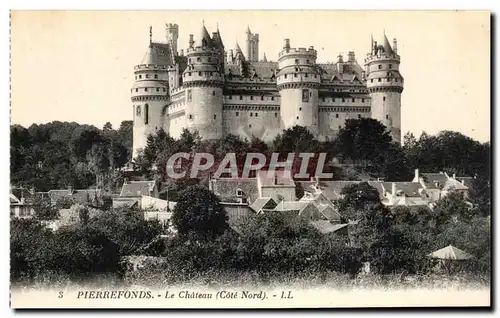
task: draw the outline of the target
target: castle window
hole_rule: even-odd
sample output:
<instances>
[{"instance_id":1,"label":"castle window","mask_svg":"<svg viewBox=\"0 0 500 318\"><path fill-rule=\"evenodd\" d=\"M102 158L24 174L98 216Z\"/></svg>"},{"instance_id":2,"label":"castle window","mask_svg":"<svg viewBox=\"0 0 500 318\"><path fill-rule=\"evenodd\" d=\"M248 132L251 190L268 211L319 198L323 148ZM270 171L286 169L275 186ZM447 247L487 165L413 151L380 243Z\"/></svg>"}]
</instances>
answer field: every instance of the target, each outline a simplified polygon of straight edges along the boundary
<instances>
[{"instance_id":1,"label":"castle window","mask_svg":"<svg viewBox=\"0 0 500 318\"><path fill-rule=\"evenodd\" d=\"M340 124L338 127L339 131L341 128Z\"/></svg>"},{"instance_id":2,"label":"castle window","mask_svg":"<svg viewBox=\"0 0 500 318\"><path fill-rule=\"evenodd\" d=\"M386 99L385 95L383 98L383 101L387 100Z\"/></svg>"},{"instance_id":3,"label":"castle window","mask_svg":"<svg viewBox=\"0 0 500 318\"><path fill-rule=\"evenodd\" d=\"M358 114L358 118L361 118L361 114Z\"/></svg>"},{"instance_id":4,"label":"castle window","mask_svg":"<svg viewBox=\"0 0 500 318\"><path fill-rule=\"evenodd\" d=\"M261 96L261 100L264 100L264 96Z\"/></svg>"},{"instance_id":5,"label":"castle window","mask_svg":"<svg viewBox=\"0 0 500 318\"><path fill-rule=\"evenodd\" d=\"M342 98L342 102L345 102L345 98Z\"/></svg>"},{"instance_id":6,"label":"castle window","mask_svg":"<svg viewBox=\"0 0 500 318\"><path fill-rule=\"evenodd\" d=\"M241 94L240 96L240 100L244 99L243 98Z\"/></svg>"},{"instance_id":7,"label":"castle window","mask_svg":"<svg viewBox=\"0 0 500 318\"><path fill-rule=\"evenodd\" d=\"M249 128L252 128L252 125L250 123Z\"/></svg>"},{"instance_id":8,"label":"castle window","mask_svg":"<svg viewBox=\"0 0 500 318\"><path fill-rule=\"evenodd\" d=\"M363 99L362 97L362 103L366 102L365 101L364 97Z\"/></svg>"},{"instance_id":9,"label":"castle window","mask_svg":"<svg viewBox=\"0 0 500 318\"><path fill-rule=\"evenodd\" d=\"M314 78L317 78L317 75L315 73Z\"/></svg>"},{"instance_id":10,"label":"castle window","mask_svg":"<svg viewBox=\"0 0 500 318\"><path fill-rule=\"evenodd\" d=\"M278 115L278 113L273 114L275 115L276 118Z\"/></svg>"},{"instance_id":11,"label":"castle window","mask_svg":"<svg viewBox=\"0 0 500 318\"><path fill-rule=\"evenodd\" d=\"M287 74L286 75L285 73L284 78L287 79Z\"/></svg>"},{"instance_id":12,"label":"castle window","mask_svg":"<svg viewBox=\"0 0 500 318\"><path fill-rule=\"evenodd\" d=\"M166 92L166 88L163 88L163 92Z\"/></svg>"},{"instance_id":13,"label":"castle window","mask_svg":"<svg viewBox=\"0 0 500 318\"><path fill-rule=\"evenodd\" d=\"M216 94L215 90L214 92L213 90L212 95L215 96Z\"/></svg>"},{"instance_id":14,"label":"castle window","mask_svg":"<svg viewBox=\"0 0 500 318\"><path fill-rule=\"evenodd\" d=\"M322 102L325 102L325 97L322 97Z\"/></svg>"},{"instance_id":15,"label":"castle window","mask_svg":"<svg viewBox=\"0 0 500 318\"><path fill-rule=\"evenodd\" d=\"M208 57L208 62L211 62L211 57Z\"/></svg>"},{"instance_id":16,"label":"castle window","mask_svg":"<svg viewBox=\"0 0 500 318\"><path fill-rule=\"evenodd\" d=\"M395 82L398 82L398 78L395 78Z\"/></svg>"},{"instance_id":17,"label":"castle window","mask_svg":"<svg viewBox=\"0 0 500 318\"><path fill-rule=\"evenodd\" d=\"M239 112L236 112L236 117L240 116L239 115Z\"/></svg>"},{"instance_id":18,"label":"castle window","mask_svg":"<svg viewBox=\"0 0 500 318\"><path fill-rule=\"evenodd\" d=\"M308 77L308 74L306 72L305 77Z\"/></svg>"},{"instance_id":19,"label":"castle window","mask_svg":"<svg viewBox=\"0 0 500 318\"><path fill-rule=\"evenodd\" d=\"M250 96L250 99L253 100L253 96Z\"/></svg>"},{"instance_id":20,"label":"castle window","mask_svg":"<svg viewBox=\"0 0 500 318\"><path fill-rule=\"evenodd\" d=\"M136 92L138 92L138 88L136 88Z\"/></svg>"},{"instance_id":21,"label":"castle window","mask_svg":"<svg viewBox=\"0 0 500 318\"><path fill-rule=\"evenodd\" d=\"M352 102L354 103L355 102L355 98L352 98Z\"/></svg>"},{"instance_id":22,"label":"castle window","mask_svg":"<svg viewBox=\"0 0 500 318\"><path fill-rule=\"evenodd\" d=\"M274 100L274 96L273 97L272 95L271 100Z\"/></svg>"},{"instance_id":23,"label":"castle window","mask_svg":"<svg viewBox=\"0 0 500 318\"><path fill-rule=\"evenodd\" d=\"M389 69L392 69L392 64L389 64Z\"/></svg>"},{"instance_id":24,"label":"castle window","mask_svg":"<svg viewBox=\"0 0 500 318\"><path fill-rule=\"evenodd\" d=\"M188 76L192 76L192 73L190 72L188 72Z\"/></svg>"},{"instance_id":25,"label":"castle window","mask_svg":"<svg viewBox=\"0 0 500 318\"><path fill-rule=\"evenodd\" d=\"M294 73L294 77L297 77L297 73Z\"/></svg>"},{"instance_id":26,"label":"castle window","mask_svg":"<svg viewBox=\"0 0 500 318\"><path fill-rule=\"evenodd\" d=\"M299 111L303 110L301 109L303 108L299 107Z\"/></svg>"},{"instance_id":27,"label":"castle window","mask_svg":"<svg viewBox=\"0 0 500 318\"><path fill-rule=\"evenodd\" d=\"M149 105L147 104L145 104L145 108L144 123L147 125L149 122Z\"/></svg>"},{"instance_id":28,"label":"castle window","mask_svg":"<svg viewBox=\"0 0 500 318\"><path fill-rule=\"evenodd\" d=\"M145 88L145 92L149 91L148 90L148 88Z\"/></svg>"},{"instance_id":29,"label":"castle window","mask_svg":"<svg viewBox=\"0 0 500 318\"><path fill-rule=\"evenodd\" d=\"M378 65L378 69L382 69L382 65Z\"/></svg>"},{"instance_id":30,"label":"castle window","mask_svg":"<svg viewBox=\"0 0 500 318\"><path fill-rule=\"evenodd\" d=\"M309 60L306 60L306 64L309 64Z\"/></svg>"},{"instance_id":31,"label":"castle window","mask_svg":"<svg viewBox=\"0 0 500 318\"><path fill-rule=\"evenodd\" d=\"M339 114L336 114L336 118L339 118Z\"/></svg>"},{"instance_id":32,"label":"castle window","mask_svg":"<svg viewBox=\"0 0 500 318\"><path fill-rule=\"evenodd\" d=\"M332 97L332 102L335 102L335 97Z\"/></svg>"},{"instance_id":33,"label":"castle window","mask_svg":"<svg viewBox=\"0 0 500 318\"><path fill-rule=\"evenodd\" d=\"M210 76L213 76L213 72L210 72Z\"/></svg>"},{"instance_id":34,"label":"castle window","mask_svg":"<svg viewBox=\"0 0 500 318\"><path fill-rule=\"evenodd\" d=\"M187 98L188 102L191 102L192 100L192 92L191 90L187 90Z\"/></svg>"},{"instance_id":35,"label":"castle window","mask_svg":"<svg viewBox=\"0 0 500 318\"><path fill-rule=\"evenodd\" d=\"M253 117L253 113L251 111L250 116L251 117Z\"/></svg>"},{"instance_id":36,"label":"castle window","mask_svg":"<svg viewBox=\"0 0 500 318\"><path fill-rule=\"evenodd\" d=\"M141 107L139 106L137 106L136 111L136 116L141 116Z\"/></svg>"},{"instance_id":37,"label":"castle window","mask_svg":"<svg viewBox=\"0 0 500 318\"><path fill-rule=\"evenodd\" d=\"M198 75L201 76L202 76L202 72L198 72Z\"/></svg>"},{"instance_id":38,"label":"castle window","mask_svg":"<svg viewBox=\"0 0 500 318\"><path fill-rule=\"evenodd\" d=\"M137 74L135 77L136 81L137 79Z\"/></svg>"},{"instance_id":39,"label":"castle window","mask_svg":"<svg viewBox=\"0 0 500 318\"><path fill-rule=\"evenodd\" d=\"M232 95L229 95L229 99L232 100Z\"/></svg>"},{"instance_id":40,"label":"castle window","mask_svg":"<svg viewBox=\"0 0 500 318\"><path fill-rule=\"evenodd\" d=\"M372 82L370 83L373 83L373 79L369 80Z\"/></svg>"},{"instance_id":41,"label":"castle window","mask_svg":"<svg viewBox=\"0 0 500 318\"><path fill-rule=\"evenodd\" d=\"M158 88L156 88L156 91L159 92L161 90Z\"/></svg>"},{"instance_id":42,"label":"castle window","mask_svg":"<svg viewBox=\"0 0 500 318\"><path fill-rule=\"evenodd\" d=\"M147 78L149 78L149 75L147 74L144 76Z\"/></svg>"},{"instance_id":43,"label":"castle window","mask_svg":"<svg viewBox=\"0 0 500 318\"><path fill-rule=\"evenodd\" d=\"M302 94L302 102L309 102L309 90L307 89L303 89Z\"/></svg>"},{"instance_id":44,"label":"castle window","mask_svg":"<svg viewBox=\"0 0 500 318\"><path fill-rule=\"evenodd\" d=\"M158 79L158 75L156 73L154 76L155 79Z\"/></svg>"},{"instance_id":45,"label":"castle window","mask_svg":"<svg viewBox=\"0 0 500 318\"><path fill-rule=\"evenodd\" d=\"M214 115L214 121L216 119L216 115Z\"/></svg>"},{"instance_id":46,"label":"castle window","mask_svg":"<svg viewBox=\"0 0 500 318\"><path fill-rule=\"evenodd\" d=\"M201 60L201 58L199 56L197 59L197 62L200 62Z\"/></svg>"},{"instance_id":47,"label":"castle window","mask_svg":"<svg viewBox=\"0 0 500 318\"><path fill-rule=\"evenodd\" d=\"M255 117L258 117L258 113L255 113Z\"/></svg>"},{"instance_id":48,"label":"castle window","mask_svg":"<svg viewBox=\"0 0 500 318\"><path fill-rule=\"evenodd\" d=\"M378 82L381 82L381 78L378 78Z\"/></svg>"},{"instance_id":49,"label":"castle window","mask_svg":"<svg viewBox=\"0 0 500 318\"><path fill-rule=\"evenodd\" d=\"M299 116L297 116L296 119L299 120Z\"/></svg>"},{"instance_id":50,"label":"castle window","mask_svg":"<svg viewBox=\"0 0 500 318\"><path fill-rule=\"evenodd\" d=\"M142 79L142 75L139 75L139 79Z\"/></svg>"},{"instance_id":51,"label":"castle window","mask_svg":"<svg viewBox=\"0 0 500 318\"><path fill-rule=\"evenodd\" d=\"M389 117L390 116L386 115L386 119L389 119Z\"/></svg>"},{"instance_id":52,"label":"castle window","mask_svg":"<svg viewBox=\"0 0 500 318\"><path fill-rule=\"evenodd\" d=\"M299 59L295 59L295 64L299 64Z\"/></svg>"}]
</instances>

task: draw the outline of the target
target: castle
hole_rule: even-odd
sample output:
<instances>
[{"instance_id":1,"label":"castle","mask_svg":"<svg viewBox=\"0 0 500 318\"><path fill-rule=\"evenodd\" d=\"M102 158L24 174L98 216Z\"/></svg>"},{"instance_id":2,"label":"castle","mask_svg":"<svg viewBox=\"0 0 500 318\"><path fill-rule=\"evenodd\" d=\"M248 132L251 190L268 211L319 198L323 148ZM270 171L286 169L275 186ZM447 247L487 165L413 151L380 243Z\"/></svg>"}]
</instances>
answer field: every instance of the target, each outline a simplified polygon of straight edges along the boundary
<instances>
[{"instance_id":1,"label":"castle","mask_svg":"<svg viewBox=\"0 0 500 318\"><path fill-rule=\"evenodd\" d=\"M247 28L245 54L236 42L235 49L226 50L218 28L211 36L203 24L198 36L189 35L189 46L185 52L177 47L179 28L177 24L166 24L166 43L153 42L150 27L150 43L142 62L134 67L135 81L131 90L133 110L133 157L146 146L147 136L162 128L174 138L178 138L184 128L198 132L203 139L217 139L227 134L234 134L249 139L254 136L268 142L284 129L297 125L304 126L320 139L333 138L347 119L369 117L379 120L388 128L394 140L401 142L401 94L403 90L403 78L399 71L400 57L397 53L397 42L394 38L392 46L384 33L382 45L371 39L371 51L366 55L364 68L357 63L354 52L349 52L346 61L340 54L336 63L318 63L315 47L303 48L292 48L289 39L285 39L277 61L268 61L265 54L259 60L259 36Z\"/></svg>"}]
</instances>

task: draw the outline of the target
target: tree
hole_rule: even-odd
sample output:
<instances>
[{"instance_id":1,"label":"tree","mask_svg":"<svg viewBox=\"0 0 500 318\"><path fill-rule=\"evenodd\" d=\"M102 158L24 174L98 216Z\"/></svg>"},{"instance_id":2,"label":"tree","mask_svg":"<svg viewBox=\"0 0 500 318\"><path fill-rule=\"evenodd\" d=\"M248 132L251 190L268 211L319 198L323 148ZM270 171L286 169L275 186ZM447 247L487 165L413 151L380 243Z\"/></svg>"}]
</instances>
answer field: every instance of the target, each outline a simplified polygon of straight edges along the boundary
<instances>
[{"instance_id":1,"label":"tree","mask_svg":"<svg viewBox=\"0 0 500 318\"><path fill-rule=\"evenodd\" d=\"M276 136L272 143L272 147L273 151L285 156L289 153L299 153L303 152L316 153L319 147L319 143L311 132L304 127L296 125L283 131L282 133Z\"/></svg>"},{"instance_id":2,"label":"tree","mask_svg":"<svg viewBox=\"0 0 500 318\"><path fill-rule=\"evenodd\" d=\"M378 190L371 186L366 182L362 182L349 185L343 188L341 192L342 198L338 200L337 204L338 204L339 211L345 221L350 220L354 221L362 218L365 213L376 206L381 205L380 196Z\"/></svg>"},{"instance_id":3,"label":"tree","mask_svg":"<svg viewBox=\"0 0 500 318\"><path fill-rule=\"evenodd\" d=\"M200 239L211 239L223 233L228 227L226 212L220 204L218 197L207 189L200 186L191 186L179 194L178 200L173 212L172 221L174 226L180 235L185 237L191 235Z\"/></svg>"},{"instance_id":4,"label":"tree","mask_svg":"<svg viewBox=\"0 0 500 318\"><path fill-rule=\"evenodd\" d=\"M57 208L51 204L50 199L46 199L38 198L39 199L35 199L33 206L35 217L40 220L53 220L58 218L59 216L59 212Z\"/></svg>"}]
</instances>

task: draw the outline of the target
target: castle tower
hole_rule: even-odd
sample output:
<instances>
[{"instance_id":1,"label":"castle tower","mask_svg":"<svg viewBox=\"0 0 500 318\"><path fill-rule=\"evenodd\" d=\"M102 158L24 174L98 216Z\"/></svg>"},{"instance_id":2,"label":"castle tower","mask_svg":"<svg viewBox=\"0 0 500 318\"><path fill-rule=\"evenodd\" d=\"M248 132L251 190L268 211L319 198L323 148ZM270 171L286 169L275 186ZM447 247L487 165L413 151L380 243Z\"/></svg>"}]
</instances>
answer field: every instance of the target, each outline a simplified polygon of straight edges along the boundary
<instances>
[{"instance_id":1,"label":"castle tower","mask_svg":"<svg viewBox=\"0 0 500 318\"><path fill-rule=\"evenodd\" d=\"M165 25L166 29L166 41L171 45L174 56L177 56L178 52L177 50L178 48L177 44L179 35L179 28L177 24L174 24L168 23Z\"/></svg>"},{"instance_id":2,"label":"castle tower","mask_svg":"<svg viewBox=\"0 0 500 318\"><path fill-rule=\"evenodd\" d=\"M141 63L134 67L135 82L131 90L131 99L133 107L133 159L137 156L138 151L145 148L148 135L154 133L158 130L164 127L164 119L163 112L169 98L168 89L168 71L171 66L170 52L167 52L166 47L161 44L152 42L150 28L150 43L148 48Z\"/></svg>"},{"instance_id":3,"label":"castle tower","mask_svg":"<svg viewBox=\"0 0 500 318\"><path fill-rule=\"evenodd\" d=\"M222 115L223 93L222 89L223 83L223 70L222 66L224 56L219 44L214 42L210 37L205 27L203 25L200 34L194 41L193 45L187 51L188 65L183 73L183 86L185 89L186 112L185 112L187 128L192 131L198 131L203 139L217 139L222 137Z\"/></svg>"},{"instance_id":4,"label":"castle tower","mask_svg":"<svg viewBox=\"0 0 500 318\"><path fill-rule=\"evenodd\" d=\"M252 34L249 28L250 27L247 27L246 34L246 56L248 61L252 62L256 62L258 61L259 53L259 34Z\"/></svg>"},{"instance_id":5,"label":"castle tower","mask_svg":"<svg viewBox=\"0 0 500 318\"><path fill-rule=\"evenodd\" d=\"M396 40L394 40L394 47L391 46L387 38L384 33L383 41L383 45L378 45L372 38L371 51L365 60L365 66L368 91L371 97L371 108L372 118L378 120L384 124L390 132L394 141L401 142L401 96L404 80L399 71L400 61L400 57L397 53L397 47Z\"/></svg>"},{"instance_id":6,"label":"castle tower","mask_svg":"<svg viewBox=\"0 0 500 318\"><path fill-rule=\"evenodd\" d=\"M289 39L285 39L285 43L283 49L279 54L278 63L280 71L277 76L277 86L281 99L280 111L281 115L281 121L280 125L282 129L287 129L295 125L303 126L307 128L314 134L318 134L318 90L321 80L316 68L317 51L312 47L308 49L302 48L295 49L290 47Z\"/></svg>"}]
</instances>

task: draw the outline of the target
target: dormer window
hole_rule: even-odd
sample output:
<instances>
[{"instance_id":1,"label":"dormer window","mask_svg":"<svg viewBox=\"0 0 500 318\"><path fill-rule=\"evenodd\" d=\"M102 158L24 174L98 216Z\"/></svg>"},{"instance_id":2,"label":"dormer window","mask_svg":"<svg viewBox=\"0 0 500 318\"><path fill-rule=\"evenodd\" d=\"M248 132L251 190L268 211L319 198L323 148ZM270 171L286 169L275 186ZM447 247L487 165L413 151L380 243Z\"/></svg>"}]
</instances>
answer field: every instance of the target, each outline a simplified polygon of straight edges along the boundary
<instances>
[{"instance_id":1,"label":"dormer window","mask_svg":"<svg viewBox=\"0 0 500 318\"><path fill-rule=\"evenodd\" d=\"M237 189L236 190L236 196L238 197L242 197L243 195L243 191L239 188Z\"/></svg>"}]
</instances>

